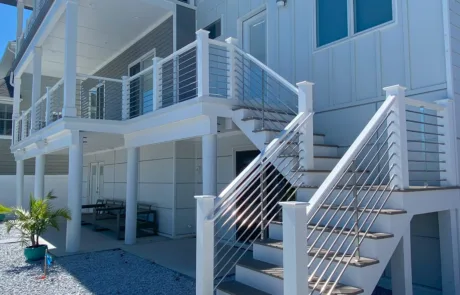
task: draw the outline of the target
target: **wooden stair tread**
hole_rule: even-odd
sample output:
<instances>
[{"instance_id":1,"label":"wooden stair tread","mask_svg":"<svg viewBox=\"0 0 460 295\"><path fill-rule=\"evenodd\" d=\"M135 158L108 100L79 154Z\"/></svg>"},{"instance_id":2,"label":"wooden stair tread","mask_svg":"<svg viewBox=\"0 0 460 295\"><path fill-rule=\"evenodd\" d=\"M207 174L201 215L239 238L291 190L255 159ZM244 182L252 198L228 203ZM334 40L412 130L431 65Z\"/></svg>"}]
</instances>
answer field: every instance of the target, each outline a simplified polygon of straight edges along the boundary
<instances>
[{"instance_id":1,"label":"wooden stair tread","mask_svg":"<svg viewBox=\"0 0 460 295\"><path fill-rule=\"evenodd\" d=\"M354 257L347 255L341 260L343 253L339 251L333 261L344 263L343 264L349 263L349 265L357 267L364 267L374 265L380 263L377 259L362 257L359 260ZM267 239L263 241L259 240L255 241L255 244L257 244L282 250L283 248L283 242L278 240ZM318 258L322 258L326 256L326 250L317 248L314 248L310 251L309 256L314 256L319 250ZM326 258L327 260L331 260L331 258L337 253L334 251L329 251L329 252Z\"/></svg>"},{"instance_id":2,"label":"wooden stair tread","mask_svg":"<svg viewBox=\"0 0 460 295\"><path fill-rule=\"evenodd\" d=\"M226 282L222 282L217 288L218 290L234 295L271 295L269 294L244 284L237 281L228 281Z\"/></svg>"},{"instance_id":3,"label":"wooden stair tread","mask_svg":"<svg viewBox=\"0 0 460 295\"><path fill-rule=\"evenodd\" d=\"M406 214L407 212L406 210L385 208L386 209L381 209L379 214L389 215L393 215ZM354 209L351 205L348 209L348 206L342 206L332 205L331 208L333 210L340 210L345 211L345 210L349 211L353 211ZM376 213L380 210L377 209L366 208L368 209L361 208L358 208L358 211L364 212L362 211ZM327 209L328 209L330 205L324 205L320 208Z\"/></svg>"},{"instance_id":4,"label":"wooden stair tread","mask_svg":"<svg viewBox=\"0 0 460 295\"><path fill-rule=\"evenodd\" d=\"M283 268L275 265L258 260L251 258L247 257L240 260L237 264L239 266L283 280L284 278L284 272ZM351 295L364 293L362 289L350 286L348 286L338 283L332 292L332 294L347 294ZM314 286L318 279L315 277L311 278L310 287ZM323 287L324 283L319 283L316 289L318 291ZM335 282L330 282L327 284L331 287ZM327 287L326 290L330 290Z\"/></svg>"},{"instance_id":5,"label":"wooden stair tread","mask_svg":"<svg viewBox=\"0 0 460 295\"><path fill-rule=\"evenodd\" d=\"M394 237L394 235L389 233L375 232L368 232L366 236L366 238L375 239L381 239L390 238ZM282 225L282 221L271 221L271 224ZM336 227L334 230L335 233L337 233L343 229L340 227ZM307 225L309 230L313 230L314 224ZM326 227L326 230L325 228L326 233L331 231L333 227ZM323 226L318 225L316 230L321 230L325 227ZM346 229L341 233L344 234L349 234L347 233L351 230L347 229ZM364 237L365 233L366 232L360 231L359 234L362 237Z\"/></svg>"}]
</instances>

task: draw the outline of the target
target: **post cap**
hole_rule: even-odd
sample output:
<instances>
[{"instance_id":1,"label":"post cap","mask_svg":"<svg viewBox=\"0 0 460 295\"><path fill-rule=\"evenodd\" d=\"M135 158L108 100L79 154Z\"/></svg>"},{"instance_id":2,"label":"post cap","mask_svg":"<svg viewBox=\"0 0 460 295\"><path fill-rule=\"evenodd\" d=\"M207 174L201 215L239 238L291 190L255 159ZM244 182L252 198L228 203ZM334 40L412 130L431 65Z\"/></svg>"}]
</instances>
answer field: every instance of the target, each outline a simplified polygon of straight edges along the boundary
<instances>
[{"instance_id":1,"label":"post cap","mask_svg":"<svg viewBox=\"0 0 460 295\"><path fill-rule=\"evenodd\" d=\"M197 32L196 30L196 35L200 37L209 37L209 34L210 32L206 30L200 29Z\"/></svg>"},{"instance_id":2,"label":"post cap","mask_svg":"<svg viewBox=\"0 0 460 295\"><path fill-rule=\"evenodd\" d=\"M406 89L406 88L400 85L395 85L391 86L385 87L383 89L387 94L388 95L397 95L404 92Z\"/></svg>"},{"instance_id":3,"label":"post cap","mask_svg":"<svg viewBox=\"0 0 460 295\"><path fill-rule=\"evenodd\" d=\"M299 87L305 86L303 87L308 86L313 86L315 83L307 81L302 81L295 84Z\"/></svg>"}]
</instances>

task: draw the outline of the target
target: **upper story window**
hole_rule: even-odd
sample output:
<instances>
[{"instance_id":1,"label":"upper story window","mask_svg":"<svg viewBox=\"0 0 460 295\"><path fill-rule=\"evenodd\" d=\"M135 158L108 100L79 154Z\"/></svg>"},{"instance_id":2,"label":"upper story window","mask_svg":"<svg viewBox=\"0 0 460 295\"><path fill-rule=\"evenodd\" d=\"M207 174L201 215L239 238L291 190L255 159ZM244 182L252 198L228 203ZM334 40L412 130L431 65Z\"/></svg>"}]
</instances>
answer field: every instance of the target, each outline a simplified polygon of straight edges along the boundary
<instances>
[{"instance_id":1,"label":"upper story window","mask_svg":"<svg viewBox=\"0 0 460 295\"><path fill-rule=\"evenodd\" d=\"M205 27L204 30L209 31L209 38L211 39L215 39L221 36L222 32L221 21L221 19L218 19L218 20Z\"/></svg>"},{"instance_id":2,"label":"upper story window","mask_svg":"<svg viewBox=\"0 0 460 295\"><path fill-rule=\"evenodd\" d=\"M0 135L12 135L12 122L13 106L10 104L0 104Z\"/></svg>"},{"instance_id":3,"label":"upper story window","mask_svg":"<svg viewBox=\"0 0 460 295\"><path fill-rule=\"evenodd\" d=\"M317 48L325 45L372 28L393 20L393 0L316 0L316 20ZM349 32L349 28L353 28L353 32Z\"/></svg>"}]
</instances>

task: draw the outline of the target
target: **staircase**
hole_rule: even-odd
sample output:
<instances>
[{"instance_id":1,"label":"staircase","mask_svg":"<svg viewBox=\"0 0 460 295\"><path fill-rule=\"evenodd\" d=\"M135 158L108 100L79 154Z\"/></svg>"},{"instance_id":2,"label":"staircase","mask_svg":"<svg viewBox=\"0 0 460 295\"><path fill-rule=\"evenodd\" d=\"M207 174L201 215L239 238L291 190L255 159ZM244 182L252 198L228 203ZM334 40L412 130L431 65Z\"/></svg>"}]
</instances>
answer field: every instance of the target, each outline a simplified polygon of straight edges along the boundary
<instances>
[{"instance_id":1,"label":"staircase","mask_svg":"<svg viewBox=\"0 0 460 295\"><path fill-rule=\"evenodd\" d=\"M422 119L418 124L438 125L439 145L448 146L452 137L445 108L405 98L403 89L398 86L386 88L387 98L345 154L341 155L337 146L327 144L327 135L313 133L312 85L306 84L291 85L252 57L235 48L237 58L234 66L237 70L235 92L241 105L233 109L233 121L262 153L220 194L210 213L203 216L209 235L197 233L197 241L213 242L213 249L203 247L213 253L212 264L203 269L212 269L212 289L218 294L271 294L275 295L322 294L372 294L384 270L403 235L409 229L412 215L404 209L403 190L409 188L409 167L412 162L418 163L423 160L409 158L410 144L427 143L408 136L409 132L419 132L406 126L406 122L417 122L405 118L410 106L429 107L436 112L434 124ZM294 218L291 211L282 209L279 202L305 202L294 204L305 211ZM452 152L439 150L440 171L447 171L445 157ZM210 254L202 252L206 264ZM287 216L292 224L282 224ZM306 279L298 279L299 270Z\"/></svg>"}]
</instances>

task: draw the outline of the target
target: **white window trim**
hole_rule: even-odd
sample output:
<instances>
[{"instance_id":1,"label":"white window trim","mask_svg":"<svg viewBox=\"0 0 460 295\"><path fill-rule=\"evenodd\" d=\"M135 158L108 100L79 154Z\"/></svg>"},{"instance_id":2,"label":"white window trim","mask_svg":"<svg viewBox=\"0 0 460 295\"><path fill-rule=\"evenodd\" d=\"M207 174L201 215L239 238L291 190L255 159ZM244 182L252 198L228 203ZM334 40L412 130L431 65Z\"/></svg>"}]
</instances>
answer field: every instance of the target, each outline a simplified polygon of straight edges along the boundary
<instances>
[{"instance_id":1,"label":"white window trim","mask_svg":"<svg viewBox=\"0 0 460 295\"><path fill-rule=\"evenodd\" d=\"M106 107L105 109L106 103L106 92L105 81L98 83L95 87L91 88L88 92L89 102L89 107L88 105L90 118L93 119L92 117L91 106L91 93L94 92L96 93L96 97L97 96L98 90L101 86L104 86L103 91L103 97L104 105L103 114L103 118L101 119L105 119L106 117ZM96 119L98 118L93 118Z\"/></svg>"},{"instance_id":2,"label":"white window trim","mask_svg":"<svg viewBox=\"0 0 460 295\"><path fill-rule=\"evenodd\" d=\"M399 0L392 0L392 20L370 28L360 32L355 33L354 1L355 0L347 0L347 23L348 32L347 36L330 43L318 47L317 15L317 0L313 1L314 17L313 25L314 31L314 52L316 52L333 47L369 34L379 30L388 29L398 24L397 1Z\"/></svg>"},{"instance_id":3,"label":"white window trim","mask_svg":"<svg viewBox=\"0 0 460 295\"><path fill-rule=\"evenodd\" d=\"M137 64L142 62L143 61L147 60L147 57L151 56L156 57L156 48L154 48L148 52L129 64L128 67L128 75L129 77L129 72L130 68ZM142 72L142 69L141 70Z\"/></svg>"}]
</instances>

